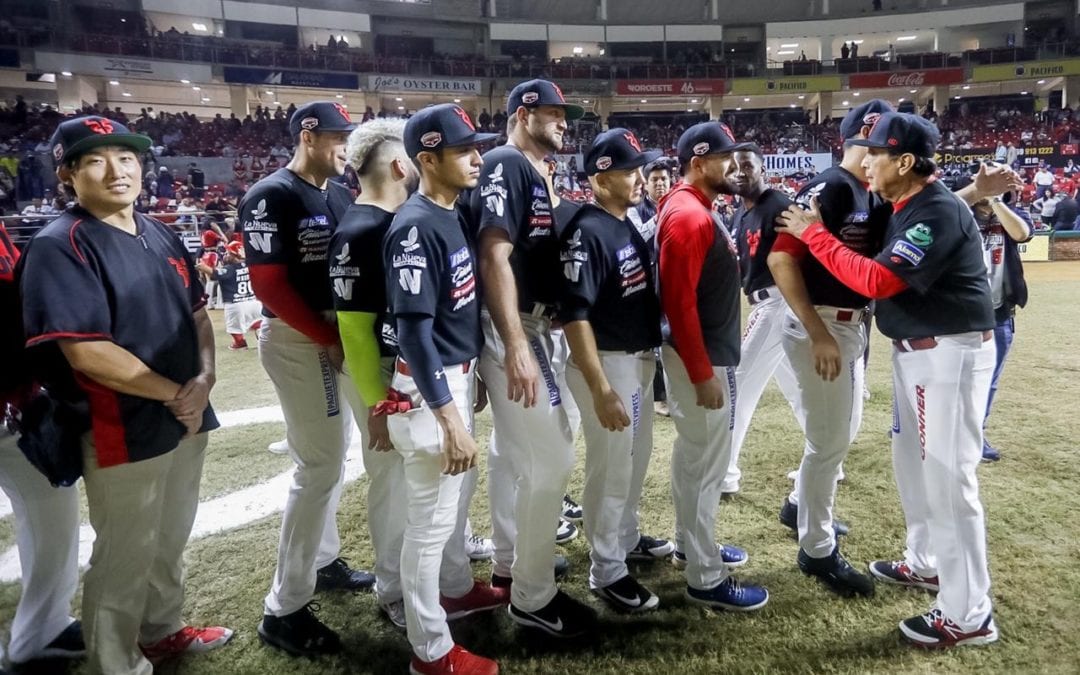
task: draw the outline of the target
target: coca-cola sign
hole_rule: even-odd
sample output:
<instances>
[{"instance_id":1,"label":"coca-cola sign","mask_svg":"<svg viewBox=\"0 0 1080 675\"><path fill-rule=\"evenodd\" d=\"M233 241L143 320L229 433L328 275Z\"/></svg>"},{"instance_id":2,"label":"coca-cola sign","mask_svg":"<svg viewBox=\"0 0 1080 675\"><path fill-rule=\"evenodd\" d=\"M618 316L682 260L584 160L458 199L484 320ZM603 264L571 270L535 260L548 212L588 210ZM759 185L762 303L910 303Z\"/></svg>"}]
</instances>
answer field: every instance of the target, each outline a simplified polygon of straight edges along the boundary
<instances>
[{"instance_id":1,"label":"coca-cola sign","mask_svg":"<svg viewBox=\"0 0 1080 675\"><path fill-rule=\"evenodd\" d=\"M870 88L901 87L919 87L931 85L944 85L960 83L964 81L964 68L945 68L943 69L934 69L907 71L864 73L852 74L849 78L849 87L853 89Z\"/></svg>"},{"instance_id":2,"label":"coca-cola sign","mask_svg":"<svg viewBox=\"0 0 1080 675\"><path fill-rule=\"evenodd\" d=\"M616 80L616 94L627 96L681 96L704 95L721 95L725 93L725 84L723 79L662 79L658 80Z\"/></svg>"}]
</instances>

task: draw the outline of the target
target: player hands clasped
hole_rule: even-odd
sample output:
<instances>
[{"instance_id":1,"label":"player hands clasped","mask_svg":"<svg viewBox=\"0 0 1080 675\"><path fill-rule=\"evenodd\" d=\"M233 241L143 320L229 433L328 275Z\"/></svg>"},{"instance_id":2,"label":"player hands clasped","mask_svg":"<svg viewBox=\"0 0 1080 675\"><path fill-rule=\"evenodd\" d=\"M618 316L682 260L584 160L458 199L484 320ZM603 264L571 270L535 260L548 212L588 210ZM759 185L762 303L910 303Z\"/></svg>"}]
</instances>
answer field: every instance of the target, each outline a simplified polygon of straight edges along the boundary
<instances>
[{"instance_id":1,"label":"player hands clasped","mask_svg":"<svg viewBox=\"0 0 1080 675\"><path fill-rule=\"evenodd\" d=\"M871 562L870 571L880 581L937 591L937 597L929 612L900 621L901 636L918 647L937 647L994 642L1000 637L992 615L984 517L975 471L982 454L982 427L994 365L993 310L978 228L967 205L935 179L934 153L941 136L931 122L911 114L885 113L872 125L866 138L849 142L869 148L862 164L871 188L894 206L882 249L873 259L847 247L828 230L815 203L809 212L792 207L780 219L782 230L801 239L813 255L834 276L858 294L877 300L878 328L893 341L894 426L892 437L894 471L907 525L907 540L903 560Z\"/></svg>"},{"instance_id":2,"label":"player hands clasped","mask_svg":"<svg viewBox=\"0 0 1080 675\"><path fill-rule=\"evenodd\" d=\"M496 139L494 134L479 134L465 111L452 103L422 109L407 121L404 132L404 149L420 169L420 189L401 206L384 239L382 250L389 307L397 333L400 353L391 382L393 399L408 402L408 410L392 414L387 422L391 440L403 461L408 511L401 553L401 578L408 637L414 653L409 672L424 675L450 673L497 674L498 664L455 645L446 620L503 606L510 600L507 590L473 580L461 539L456 542L453 552L463 563L452 568L445 563L444 551L455 531L460 532L461 491L474 480L478 448L473 436L473 408L477 393L476 363L483 342L474 253L457 201L461 192L477 185L481 164L477 144Z\"/></svg>"},{"instance_id":3,"label":"player hands clasped","mask_svg":"<svg viewBox=\"0 0 1080 675\"><path fill-rule=\"evenodd\" d=\"M626 561L642 542L637 510L653 444L652 431L651 388L655 367L653 349L660 345L660 307L655 291L650 248L626 215L641 201L642 166L659 157L659 152L642 152L636 137L627 129L613 128L597 136L584 158L596 202L582 207L561 236L560 260L564 279L559 314L572 350L565 379L579 404L586 443L586 475L583 496L585 531L591 547L590 589L620 612L641 612L657 607L660 599L629 574ZM649 548L660 553L653 560L672 553L674 545L648 536Z\"/></svg>"},{"instance_id":4,"label":"player hands clasped","mask_svg":"<svg viewBox=\"0 0 1080 675\"><path fill-rule=\"evenodd\" d=\"M661 200L658 215L659 280L662 309L670 325L670 342L661 348L671 412L677 434L672 457L672 487L676 516L676 562L685 559L688 600L711 607L744 611L759 609L768 602L768 592L764 587L739 585L731 575L731 566L746 563L748 555L739 548L717 545L714 532L723 479L729 464L735 393L734 367L739 363L740 304L736 246L710 207L717 195L727 189L727 181L734 169L732 153L749 145L736 143L728 126L717 122L702 122L684 131L677 144L684 180Z\"/></svg>"}]
</instances>

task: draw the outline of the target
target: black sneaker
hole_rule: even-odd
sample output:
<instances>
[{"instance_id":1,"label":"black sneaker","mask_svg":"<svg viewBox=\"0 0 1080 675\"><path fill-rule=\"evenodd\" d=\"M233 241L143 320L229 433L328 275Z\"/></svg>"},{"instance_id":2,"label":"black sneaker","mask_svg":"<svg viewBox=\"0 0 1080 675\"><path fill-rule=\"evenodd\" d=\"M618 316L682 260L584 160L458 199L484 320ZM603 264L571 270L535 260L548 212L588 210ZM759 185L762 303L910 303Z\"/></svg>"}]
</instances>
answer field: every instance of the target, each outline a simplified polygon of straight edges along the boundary
<instances>
[{"instance_id":1,"label":"black sneaker","mask_svg":"<svg viewBox=\"0 0 1080 675\"><path fill-rule=\"evenodd\" d=\"M610 604L617 611L629 613L636 613L648 611L656 608L659 604L659 597L640 584L632 575L626 575L617 581L605 587L592 589L593 593Z\"/></svg>"},{"instance_id":2,"label":"black sneaker","mask_svg":"<svg viewBox=\"0 0 1080 675\"><path fill-rule=\"evenodd\" d=\"M786 497L780 511L779 519L782 524L794 531L797 536L798 530L798 506L790 501ZM833 526L836 536L846 536L849 531L849 526L842 522L834 519Z\"/></svg>"},{"instance_id":3,"label":"black sneaker","mask_svg":"<svg viewBox=\"0 0 1080 675\"><path fill-rule=\"evenodd\" d=\"M533 612L527 612L517 608L511 603L508 610L511 620L523 626L535 628L555 637L564 638L578 637L590 631L596 625L596 616L594 610L563 592L559 590L551 601L544 607Z\"/></svg>"},{"instance_id":4,"label":"black sneaker","mask_svg":"<svg viewBox=\"0 0 1080 675\"><path fill-rule=\"evenodd\" d=\"M293 613L280 617L265 614L257 629L260 639L266 644L280 649L293 656L315 657L320 655L339 653L342 649L342 644L337 633L320 622L314 615L320 608L315 602L307 605Z\"/></svg>"},{"instance_id":5,"label":"black sneaker","mask_svg":"<svg viewBox=\"0 0 1080 675\"><path fill-rule=\"evenodd\" d=\"M842 557L837 546L829 556L824 558L813 558L800 548L797 558L798 565L801 571L810 576L816 576L829 588L836 593L844 597L850 597L857 595L868 597L874 595L874 583L872 577L857 571Z\"/></svg>"},{"instance_id":6,"label":"black sneaker","mask_svg":"<svg viewBox=\"0 0 1080 675\"><path fill-rule=\"evenodd\" d=\"M344 590L355 591L372 590L376 580L374 574L363 570L356 570L350 569L345 559L338 558L329 564L317 570L316 591Z\"/></svg>"},{"instance_id":7,"label":"black sneaker","mask_svg":"<svg viewBox=\"0 0 1080 675\"><path fill-rule=\"evenodd\" d=\"M675 552L675 547L674 543L666 540L645 535L641 535L637 544L634 548L627 552L626 561L644 561L649 562L665 558Z\"/></svg>"},{"instance_id":8,"label":"black sneaker","mask_svg":"<svg viewBox=\"0 0 1080 675\"><path fill-rule=\"evenodd\" d=\"M53 640L49 643L38 653L33 657L32 661L55 659L79 659L87 654L80 621L74 620ZM12 667L19 667L19 663L12 663Z\"/></svg>"},{"instance_id":9,"label":"black sneaker","mask_svg":"<svg viewBox=\"0 0 1080 675\"><path fill-rule=\"evenodd\" d=\"M555 555L553 564L554 568L554 578L558 580L562 579L568 574L570 567L568 560L563 555ZM491 586L498 588L509 588L512 584L512 578L509 576L504 576L492 573L491 580Z\"/></svg>"}]
</instances>

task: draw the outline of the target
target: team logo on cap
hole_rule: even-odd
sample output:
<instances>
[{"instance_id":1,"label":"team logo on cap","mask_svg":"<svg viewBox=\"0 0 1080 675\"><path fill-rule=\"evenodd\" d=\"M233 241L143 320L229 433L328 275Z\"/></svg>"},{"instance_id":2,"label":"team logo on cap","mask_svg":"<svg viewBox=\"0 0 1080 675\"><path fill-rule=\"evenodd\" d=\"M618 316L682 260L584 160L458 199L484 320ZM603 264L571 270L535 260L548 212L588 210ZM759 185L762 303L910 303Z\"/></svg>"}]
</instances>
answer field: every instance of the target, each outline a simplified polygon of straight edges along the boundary
<instances>
[{"instance_id":1,"label":"team logo on cap","mask_svg":"<svg viewBox=\"0 0 1080 675\"><path fill-rule=\"evenodd\" d=\"M711 147L708 142L702 142L693 146L692 150L693 154L699 156L708 153Z\"/></svg>"},{"instance_id":2,"label":"team logo on cap","mask_svg":"<svg viewBox=\"0 0 1080 675\"><path fill-rule=\"evenodd\" d=\"M307 117L301 120L300 125L302 129L311 130L315 128L319 125L319 119L316 117Z\"/></svg>"},{"instance_id":3,"label":"team logo on cap","mask_svg":"<svg viewBox=\"0 0 1080 675\"><path fill-rule=\"evenodd\" d=\"M60 161L62 157L64 152L64 148L62 143L57 143L52 150L53 155L56 161Z\"/></svg>"},{"instance_id":4,"label":"team logo on cap","mask_svg":"<svg viewBox=\"0 0 1080 675\"><path fill-rule=\"evenodd\" d=\"M873 126L881 116L881 113L877 112L870 112L863 116L862 121L863 125Z\"/></svg>"},{"instance_id":5,"label":"team logo on cap","mask_svg":"<svg viewBox=\"0 0 1080 675\"><path fill-rule=\"evenodd\" d=\"M636 151L640 153L642 150L640 144L638 140L632 132L628 132L623 134L625 138L632 148Z\"/></svg>"},{"instance_id":6,"label":"team logo on cap","mask_svg":"<svg viewBox=\"0 0 1080 675\"><path fill-rule=\"evenodd\" d=\"M337 111L342 117L346 122L351 124L351 118L346 108L341 104L337 103L333 103L333 105Z\"/></svg>"},{"instance_id":7,"label":"team logo on cap","mask_svg":"<svg viewBox=\"0 0 1080 675\"><path fill-rule=\"evenodd\" d=\"M455 106L453 109L455 113L461 118L470 129L470 130L475 131L475 127L470 117L462 108Z\"/></svg>"},{"instance_id":8,"label":"team logo on cap","mask_svg":"<svg viewBox=\"0 0 1080 675\"><path fill-rule=\"evenodd\" d=\"M897 146L899 143L898 139L894 138L889 138L887 142L889 146Z\"/></svg>"},{"instance_id":9,"label":"team logo on cap","mask_svg":"<svg viewBox=\"0 0 1080 675\"><path fill-rule=\"evenodd\" d=\"M522 102L527 105L535 104L539 99L539 94L536 92L525 92L522 96Z\"/></svg>"},{"instance_id":10,"label":"team logo on cap","mask_svg":"<svg viewBox=\"0 0 1080 675\"><path fill-rule=\"evenodd\" d=\"M422 135L420 139L421 145L427 148L433 148L437 146L441 143L443 138L441 133L437 131L431 131Z\"/></svg>"},{"instance_id":11,"label":"team logo on cap","mask_svg":"<svg viewBox=\"0 0 1080 675\"><path fill-rule=\"evenodd\" d=\"M552 83L552 87L553 87L561 102L565 102L565 98L562 92L560 87L556 84Z\"/></svg>"},{"instance_id":12,"label":"team logo on cap","mask_svg":"<svg viewBox=\"0 0 1080 675\"><path fill-rule=\"evenodd\" d=\"M732 143L737 143L732 132L726 124L720 123L719 125L723 133L730 139Z\"/></svg>"},{"instance_id":13,"label":"team logo on cap","mask_svg":"<svg viewBox=\"0 0 1080 675\"><path fill-rule=\"evenodd\" d=\"M602 156L596 160L595 164L597 169L601 171L604 171L608 169L612 166L612 160L610 156Z\"/></svg>"},{"instance_id":14,"label":"team logo on cap","mask_svg":"<svg viewBox=\"0 0 1080 675\"><path fill-rule=\"evenodd\" d=\"M109 134L113 133L114 129L112 122L110 120L102 118L93 118L84 120L84 124L92 131L97 134Z\"/></svg>"}]
</instances>

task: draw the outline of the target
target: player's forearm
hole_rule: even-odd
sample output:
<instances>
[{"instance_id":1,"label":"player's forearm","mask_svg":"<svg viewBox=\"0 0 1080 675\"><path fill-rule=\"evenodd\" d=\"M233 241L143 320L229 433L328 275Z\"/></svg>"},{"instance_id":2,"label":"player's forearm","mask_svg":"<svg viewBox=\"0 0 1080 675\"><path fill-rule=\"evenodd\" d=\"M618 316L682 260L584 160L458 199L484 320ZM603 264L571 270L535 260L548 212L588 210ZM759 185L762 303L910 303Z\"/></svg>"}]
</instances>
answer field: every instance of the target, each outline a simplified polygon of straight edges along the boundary
<instances>
[{"instance_id":1,"label":"player's forearm","mask_svg":"<svg viewBox=\"0 0 1080 675\"><path fill-rule=\"evenodd\" d=\"M859 294L872 299L886 299L906 289L907 285L901 278L877 261L859 254L846 246L837 239L820 223L814 223L804 232L802 238L811 252L834 277Z\"/></svg>"},{"instance_id":2,"label":"player's forearm","mask_svg":"<svg viewBox=\"0 0 1080 675\"><path fill-rule=\"evenodd\" d=\"M453 402L442 362L434 343L432 328L433 320L431 316L411 315L397 316L397 328L400 354L408 365L413 379L422 397L431 409L442 407Z\"/></svg>"},{"instance_id":3,"label":"player's forearm","mask_svg":"<svg viewBox=\"0 0 1080 675\"><path fill-rule=\"evenodd\" d=\"M200 358L200 375L208 378L211 388L216 382L216 364L215 341L213 327L206 309L202 306L194 315Z\"/></svg>"},{"instance_id":4,"label":"player's forearm","mask_svg":"<svg viewBox=\"0 0 1080 675\"><path fill-rule=\"evenodd\" d=\"M963 188L954 192L955 195L965 202L968 206L972 206L984 198L978 191L974 183L971 183Z\"/></svg>"},{"instance_id":5,"label":"player's forearm","mask_svg":"<svg viewBox=\"0 0 1080 675\"><path fill-rule=\"evenodd\" d=\"M484 300L497 332L507 348L521 347L527 344L518 309L518 291L509 259L509 254L513 247L509 243L493 240L490 236L482 240L479 264L480 275L484 285Z\"/></svg>"},{"instance_id":6,"label":"player's forearm","mask_svg":"<svg viewBox=\"0 0 1080 675\"><path fill-rule=\"evenodd\" d=\"M111 341L82 341L62 340L58 343L72 369L109 389L120 393L158 401L170 401L175 399L181 390L181 385L156 373L135 355Z\"/></svg>"},{"instance_id":7,"label":"player's forearm","mask_svg":"<svg viewBox=\"0 0 1080 675\"><path fill-rule=\"evenodd\" d=\"M992 201L991 204L993 211L1006 232L1014 241L1020 242L1024 242L1030 239L1032 234L1030 224L1005 203L1000 201Z\"/></svg>"},{"instance_id":8,"label":"player's forearm","mask_svg":"<svg viewBox=\"0 0 1080 675\"><path fill-rule=\"evenodd\" d=\"M767 263L779 290L790 308L803 325L812 341L817 340L828 335L828 330L811 302L799 263L788 253L773 251L768 256Z\"/></svg>"},{"instance_id":9,"label":"player's forearm","mask_svg":"<svg viewBox=\"0 0 1080 675\"><path fill-rule=\"evenodd\" d=\"M265 307L291 327L299 331L313 341L324 346L338 344L338 332L336 327L326 321L316 312L308 307L305 302L288 282L285 265L249 265L252 289Z\"/></svg>"},{"instance_id":10,"label":"player's forearm","mask_svg":"<svg viewBox=\"0 0 1080 675\"><path fill-rule=\"evenodd\" d=\"M375 336L375 328L378 317L375 313L338 311L337 315L339 331L346 362L351 378L355 384L365 405L371 408L386 396L386 387L381 376L381 358L378 342Z\"/></svg>"},{"instance_id":11,"label":"player's forearm","mask_svg":"<svg viewBox=\"0 0 1080 675\"><path fill-rule=\"evenodd\" d=\"M580 320L564 324L564 330L570 347L571 357L575 365L581 372L592 393L594 398L611 389L610 384L603 370L591 324L587 321Z\"/></svg>"}]
</instances>

